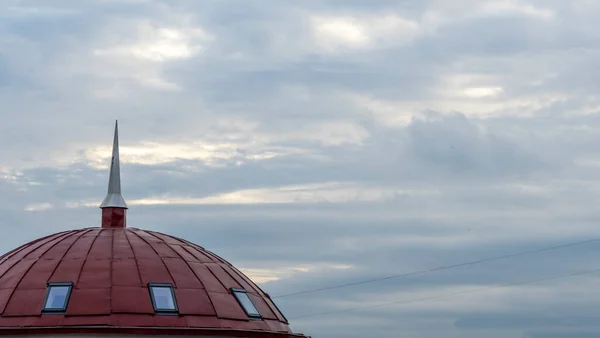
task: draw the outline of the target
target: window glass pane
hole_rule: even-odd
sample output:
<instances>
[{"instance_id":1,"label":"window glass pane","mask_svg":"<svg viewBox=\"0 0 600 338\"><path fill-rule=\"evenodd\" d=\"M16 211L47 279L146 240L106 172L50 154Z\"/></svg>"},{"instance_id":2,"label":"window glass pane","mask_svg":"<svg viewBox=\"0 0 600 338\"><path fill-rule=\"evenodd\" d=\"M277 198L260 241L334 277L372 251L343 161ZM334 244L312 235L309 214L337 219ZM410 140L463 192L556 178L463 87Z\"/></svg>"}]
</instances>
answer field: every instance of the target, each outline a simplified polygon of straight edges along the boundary
<instances>
[{"instance_id":1,"label":"window glass pane","mask_svg":"<svg viewBox=\"0 0 600 338\"><path fill-rule=\"evenodd\" d=\"M62 309L66 308L66 304L67 298L70 288L70 286L50 286L49 293L46 301L45 308L48 309Z\"/></svg>"},{"instance_id":2,"label":"window glass pane","mask_svg":"<svg viewBox=\"0 0 600 338\"><path fill-rule=\"evenodd\" d=\"M170 287L164 287L152 286L152 292L155 304L156 310L175 310L175 305L171 289Z\"/></svg>"},{"instance_id":3,"label":"window glass pane","mask_svg":"<svg viewBox=\"0 0 600 338\"><path fill-rule=\"evenodd\" d=\"M260 316L260 314L256 308L247 294L248 293L242 292L235 292L236 296L248 315L251 316Z\"/></svg>"}]
</instances>

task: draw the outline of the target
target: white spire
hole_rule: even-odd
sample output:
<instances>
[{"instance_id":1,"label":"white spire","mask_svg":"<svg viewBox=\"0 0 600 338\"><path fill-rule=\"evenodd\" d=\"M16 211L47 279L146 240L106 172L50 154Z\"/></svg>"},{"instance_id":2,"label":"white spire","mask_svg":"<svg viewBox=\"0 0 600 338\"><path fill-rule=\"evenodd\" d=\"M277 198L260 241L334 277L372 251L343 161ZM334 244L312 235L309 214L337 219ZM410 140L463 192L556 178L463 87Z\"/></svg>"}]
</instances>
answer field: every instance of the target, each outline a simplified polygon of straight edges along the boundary
<instances>
[{"instance_id":1,"label":"white spire","mask_svg":"<svg viewBox=\"0 0 600 338\"><path fill-rule=\"evenodd\" d=\"M116 121L115 126L113 148L111 164L109 177L108 192L106 197L99 208L122 208L127 209L127 206L121 194L120 171L119 154L118 131L118 121Z\"/></svg>"}]
</instances>

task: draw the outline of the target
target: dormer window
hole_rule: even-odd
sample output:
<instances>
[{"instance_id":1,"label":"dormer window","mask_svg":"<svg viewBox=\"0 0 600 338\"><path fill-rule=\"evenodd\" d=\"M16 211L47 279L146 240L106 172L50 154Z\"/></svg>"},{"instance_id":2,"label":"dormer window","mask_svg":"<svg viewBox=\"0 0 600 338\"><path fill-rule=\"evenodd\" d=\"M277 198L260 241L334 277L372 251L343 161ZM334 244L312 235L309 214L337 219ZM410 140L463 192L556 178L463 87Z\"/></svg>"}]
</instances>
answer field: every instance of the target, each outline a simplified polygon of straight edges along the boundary
<instances>
[{"instance_id":1,"label":"dormer window","mask_svg":"<svg viewBox=\"0 0 600 338\"><path fill-rule=\"evenodd\" d=\"M69 282L61 282L59 283L48 283L46 298L45 297L43 312L65 312L67 307L71 292L72 291L73 283Z\"/></svg>"},{"instance_id":2,"label":"dormer window","mask_svg":"<svg viewBox=\"0 0 600 338\"><path fill-rule=\"evenodd\" d=\"M252 318L261 318L261 315L247 293L245 289L240 289L232 288L231 291L235 297L238 302L244 310L247 315Z\"/></svg>"},{"instance_id":3,"label":"dormer window","mask_svg":"<svg viewBox=\"0 0 600 338\"><path fill-rule=\"evenodd\" d=\"M172 284L168 283L149 283L148 285L153 306L156 313L177 313L178 309L173 289Z\"/></svg>"}]
</instances>

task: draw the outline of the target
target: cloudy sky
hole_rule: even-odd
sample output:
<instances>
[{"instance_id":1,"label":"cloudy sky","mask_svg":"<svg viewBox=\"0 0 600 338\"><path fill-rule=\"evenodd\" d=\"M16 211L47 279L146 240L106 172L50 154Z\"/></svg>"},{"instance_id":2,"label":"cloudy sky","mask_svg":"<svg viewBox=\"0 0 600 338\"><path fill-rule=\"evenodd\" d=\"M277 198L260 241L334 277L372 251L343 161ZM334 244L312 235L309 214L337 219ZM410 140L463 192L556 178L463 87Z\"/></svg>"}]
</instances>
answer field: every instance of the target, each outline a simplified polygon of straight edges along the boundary
<instances>
[{"instance_id":1,"label":"cloudy sky","mask_svg":"<svg viewBox=\"0 0 600 338\"><path fill-rule=\"evenodd\" d=\"M125 0L0 0L0 227L6 231L0 240L2 253L40 236L61 230L100 225L99 203L104 198L114 119L120 123L123 194L130 207L128 225L170 233L198 243L228 259L275 296L594 239L600 232L600 1L590 0L203 0L189 1ZM404 337L489 338L584 338L599 336L600 273L580 273L600 268L600 241L407 277L275 299L296 330L320 338ZM493 287L570 274L574 276L500 288Z\"/></svg>"}]
</instances>

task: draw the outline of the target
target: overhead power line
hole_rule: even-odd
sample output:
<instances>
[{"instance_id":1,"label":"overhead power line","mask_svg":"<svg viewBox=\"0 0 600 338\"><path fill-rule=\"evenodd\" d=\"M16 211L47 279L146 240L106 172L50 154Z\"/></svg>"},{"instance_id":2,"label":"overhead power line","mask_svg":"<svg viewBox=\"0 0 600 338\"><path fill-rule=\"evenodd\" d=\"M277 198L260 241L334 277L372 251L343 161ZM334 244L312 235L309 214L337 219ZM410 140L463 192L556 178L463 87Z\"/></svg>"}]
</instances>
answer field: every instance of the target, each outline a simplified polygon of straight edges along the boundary
<instances>
[{"instance_id":1,"label":"overhead power line","mask_svg":"<svg viewBox=\"0 0 600 338\"><path fill-rule=\"evenodd\" d=\"M322 291L347 287L370 283L393 279L417 275L444 270L461 267L479 264L494 261L511 258L528 255L575 246L586 244L592 242L599 241L600 239L592 239L588 240L538 249L529 251L483 259L467 262L443 266L430 269L422 270L406 273L387 276L342 284L307 290L274 296L271 298L281 298L313 293Z\"/></svg>"},{"instance_id":2,"label":"overhead power line","mask_svg":"<svg viewBox=\"0 0 600 338\"><path fill-rule=\"evenodd\" d=\"M411 303L455 296L479 292L496 289L536 283L587 274L598 272L600 272L600 268L596 269L564 274L518 282L492 286L451 293L425 297L376 304L352 308L337 310L326 312L311 314L289 318L290 320L329 315L344 313L353 311L362 310L393 305Z\"/></svg>"}]
</instances>

